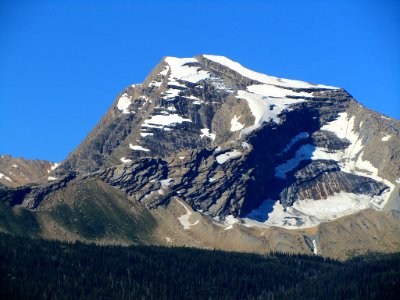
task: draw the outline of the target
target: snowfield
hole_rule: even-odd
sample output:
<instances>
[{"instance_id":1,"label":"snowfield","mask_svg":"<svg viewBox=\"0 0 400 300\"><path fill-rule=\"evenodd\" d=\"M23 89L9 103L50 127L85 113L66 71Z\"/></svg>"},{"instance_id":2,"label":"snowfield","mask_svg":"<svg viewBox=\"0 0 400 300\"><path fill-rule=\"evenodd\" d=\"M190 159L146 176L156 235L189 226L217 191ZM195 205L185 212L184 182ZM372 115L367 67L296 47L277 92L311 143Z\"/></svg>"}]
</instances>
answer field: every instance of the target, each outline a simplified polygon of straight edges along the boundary
<instances>
[{"instance_id":1,"label":"snowfield","mask_svg":"<svg viewBox=\"0 0 400 300\"><path fill-rule=\"evenodd\" d=\"M313 84L302 81L286 79L278 78L273 76L269 76L264 74L253 71L244 67L240 64L229 59L227 57L214 55L202 55L207 59L215 62L225 66L240 74L245 77L267 84L293 88L313 88L334 89L338 89L337 87L329 86L325 85Z\"/></svg>"},{"instance_id":2,"label":"snowfield","mask_svg":"<svg viewBox=\"0 0 400 300\"><path fill-rule=\"evenodd\" d=\"M375 209L386 195L373 197L366 195L359 195L345 192L341 192L330 196L326 199L318 199L320 200L309 199L296 201L293 205L285 210L279 201L267 200L258 208L254 210L244 218L245 226L267 227L276 226L291 229L306 228L313 227L321 223L330 221L369 208Z\"/></svg>"}]
</instances>

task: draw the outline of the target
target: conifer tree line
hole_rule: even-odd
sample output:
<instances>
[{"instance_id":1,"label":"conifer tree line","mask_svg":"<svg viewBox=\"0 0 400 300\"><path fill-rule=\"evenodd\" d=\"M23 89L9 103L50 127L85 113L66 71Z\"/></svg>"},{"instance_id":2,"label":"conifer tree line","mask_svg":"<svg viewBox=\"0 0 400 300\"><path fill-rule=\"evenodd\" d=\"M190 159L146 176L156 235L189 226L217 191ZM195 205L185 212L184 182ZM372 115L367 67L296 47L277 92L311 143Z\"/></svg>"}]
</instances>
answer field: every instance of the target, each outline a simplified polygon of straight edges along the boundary
<instances>
[{"instance_id":1,"label":"conifer tree line","mask_svg":"<svg viewBox=\"0 0 400 300\"><path fill-rule=\"evenodd\" d=\"M343 262L314 256L273 253L266 255L247 254L186 248L173 248L150 246L133 246L129 247L111 246L98 246L89 244L39 240L0 234L0 299L399 299L400 291L400 254L363 256Z\"/></svg>"}]
</instances>

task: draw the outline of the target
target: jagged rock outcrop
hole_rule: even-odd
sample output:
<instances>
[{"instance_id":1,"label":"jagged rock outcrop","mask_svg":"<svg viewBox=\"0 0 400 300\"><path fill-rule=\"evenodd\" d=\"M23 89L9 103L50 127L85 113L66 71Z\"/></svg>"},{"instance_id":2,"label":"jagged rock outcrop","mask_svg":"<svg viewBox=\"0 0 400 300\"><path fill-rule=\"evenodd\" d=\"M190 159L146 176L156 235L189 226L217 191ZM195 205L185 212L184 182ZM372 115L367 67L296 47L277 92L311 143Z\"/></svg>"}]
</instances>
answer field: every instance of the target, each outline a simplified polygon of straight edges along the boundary
<instances>
[{"instance_id":1,"label":"jagged rock outcrop","mask_svg":"<svg viewBox=\"0 0 400 300\"><path fill-rule=\"evenodd\" d=\"M3 201L7 201L11 206L18 205L22 205L27 208L31 209L35 209L44 199L48 195L56 191L65 187L68 183L70 181L75 178L76 175L74 173L70 173L65 175L59 179L53 180L44 184L32 186L28 185L16 188L17 189L6 189L1 193L1 197Z\"/></svg>"}]
</instances>

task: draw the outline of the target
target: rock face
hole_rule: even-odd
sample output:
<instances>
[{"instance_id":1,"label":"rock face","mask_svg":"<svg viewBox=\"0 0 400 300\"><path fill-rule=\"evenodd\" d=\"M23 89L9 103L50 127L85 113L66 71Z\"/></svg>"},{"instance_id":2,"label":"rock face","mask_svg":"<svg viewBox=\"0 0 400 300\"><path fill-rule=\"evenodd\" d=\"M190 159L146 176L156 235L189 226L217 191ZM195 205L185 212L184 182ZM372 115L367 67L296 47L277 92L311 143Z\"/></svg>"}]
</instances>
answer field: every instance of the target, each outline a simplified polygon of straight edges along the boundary
<instances>
[{"instance_id":1,"label":"rock face","mask_svg":"<svg viewBox=\"0 0 400 300\"><path fill-rule=\"evenodd\" d=\"M11 187L16 187L32 183L39 181L43 178L49 176L50 172L54 170L58 165L58 164L43 160L29 160L22 158L15 158L8 155L2 155L0 158L0 186Z\"/></svg>"},{"instance_id":2,"label":"rock face","mask_svg":"<svg viewBox=\"0 0 400 300\"><path fill-rule=\"evenodd\" d=\"M199 223L189 221L191 214L208 224L201 227L207 233L213 225L229 230L241 225L247 239L257 243L252 234L273 227L295 230L306 230L344 217L368 209L380 212L388 202L400 204L398 189L400 178L400 122L370 111L359 104L343 89L334 87L278 78L254 72L224 57L207 55L191 58L165 57L142 84L129 86L118 96L110 110L79 146L55 169L49 174L54 181L43 180L41 185L3 191L0 197L9 205L42 211L56 207L61 198L60 194L70 195L71 186L90 185L91 191L100 186L107 191L107 199L113 189L118 190L118 197L125 195L127 202L149 211L161 227L172 222L168 210L175 211L176 202L187 210L187 214L177 220L185 220L183 240L189 238ZM296 238L303 241L300 245L290 244L290 251L311 251L316 254L322 253L317 235L299 232ZM391 223L395 222L397 214L391 214ZM230 244L229 239L224 239L224 245ZM168 243L175 238L168 237Z\"/></svg>"}]
</instances>

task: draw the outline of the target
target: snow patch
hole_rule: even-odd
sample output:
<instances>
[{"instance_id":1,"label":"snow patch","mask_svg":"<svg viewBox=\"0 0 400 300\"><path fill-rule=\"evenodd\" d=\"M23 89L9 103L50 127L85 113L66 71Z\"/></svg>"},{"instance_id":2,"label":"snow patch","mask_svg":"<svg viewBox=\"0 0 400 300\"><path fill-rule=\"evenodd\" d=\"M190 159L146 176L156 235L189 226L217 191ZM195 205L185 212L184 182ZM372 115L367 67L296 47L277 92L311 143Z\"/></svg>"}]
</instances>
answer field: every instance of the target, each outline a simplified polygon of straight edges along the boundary
<instances>
[{"instance_id":1,"label":"snow patch","mask_svg":"<svg viewBox=\"0 0 400 300\"><path fill-rule=\"evenodd\" d=\"M17 168L19 167L15 164L11 165L15 168Z\"/></svg>"},{"instance_id":2,"label":"snow patch","mask_svg":"<svg viewBox=\"0 0 400 300\"><path fill-rule=\"evenodd\" d=\"M210 133L210 130L208 128L205 128L201 129L202 134L200 136L201 138L206 137L211 138L209 139L215 140L216 136L214 133Z\"/></svg>"},{"instance_id":3,"label":"snow patch","mask_svg":"<svg viewBox=\"0 0 400 300\"><path fill-rule=\"evenodd\" d=\"M184 98L194 100L201 100L199 98L193 95L189 95L191 96L183 96Z\"/></svg>"},{"instance_id":4,"label":"snow patch","mask_svg":"<svg viewBox=\"0 0 400 300\"><path fill-rule=\"evenodd\" d=\"M318 253L318 250L316 241L314 238L312 241L313 245L313 249L312 250L315 255L319 254Z\"/></svg>"},{"instance_id":5,"label":"snow patch","mask_svg":"<svg viewBox=\"0 0 400 300\"><path fill-rule=\"evenodd\" d=\"M59 163L55 163L53 164L52 165L50 169L52 170L50 171L52 171L56 169L59 165Z\"/></svg>"},{"instance_id":6,"label":"snow patch","mask_svg":"<svg viewBox=\"0 0 400 300\"><path fill-rule=\"evenodd\" d=\"M163 82L161 81L152 81L151 83L150 81L149 87L155 87L157 88L161 86Z\"/></svg>"},{"instance_id":7,"label":"snow patch","mask_svg":"<svg viewBox=\"0 0 400 300\"><path fill-rule=\"evenodd\" d=\"M164 69L162 69L164 70L160 72L160 75L166 76L167 75L169 70L170 70L170 68L167 64Z\"/></svg>"},{"instance_id":8,"label":"snow patch","mask_svg":"<svg viewBox=\"0 0 400 300\"><path fill-rule=\"evenodd\" d=\"M179 159L182 160L186 158L184 156L180 156Z\"/></svg>"},{"instance_id":9,"label":"snow patch","mask_svg":"<svg viewBox=\"0 0 400 300\"><path fill-rule=\"evenodd\" d=\"M176 199L176 200L179 204L183 206L186 211L186 214L180 216L178 219L182 225L185 230L189 230L191 226L197 225L199 222L199 220L193 223L190 223L189 219L192 214L192 212L188 209L184 203L179 200Z\"/></svg>"},{"instance_id":10,"label":"snow patch","mask_svg":"<svg viewBox=\"0 0 400 300\"><path fill-rule=\"evenodd\" d=\"M234 224L239 223L239 220L237 219L232 215L229 215L225 217L225 221L224 223L229 225L223 229L225 230L229 230L232 229Z\"/></svg>"},{"instance_id":11,"label":"snow patch","mask_svg":"<svg viewBox=\"0 0 400 300\"><path fill-rule=\"evenodd\" d=\"M166 241L169 243L173 242L171 241L173 240L169 237L165 237Z\"/></svg>"},{"instance_id":12,"label":"snow patch","mask_svg":"<svg viewBox=\"0 0 400 300\"><path fill-rule=\"evenodd\" d=\"M5 179L10 182L12 182L12 178L11 180L8 176L3 175L5 174L0 173L0 179L4 177L4 179Z\"/></svg>"},{"instance_id":13,"label":"snow patch","mask_svg":"<svg viewBox=\"0 0 400 300\"><path fill-rule=\"evenodd\" d=\"M119 99L117 104L117 108L125 114L129 114L131 112L128 109L131 103L131 97L128 96L127 93L124 93Z\"/></svg>"},{"instance_id":14,"label":"snow patch","mask_svg":"<svg viewBox=\"0 0 400 300\"><path fill-rule=\"evenodd\" d=\"M156 125L146 124L144 123L140 126L147 128L163 129L164 127L160 125Z\"/></svg>"},{"instance_id":15,"label":"snow patch","mask_svg":"<svg viewBox=\"0 0 400 300\"><path fill-rule=\"evenodd\" d=\"M297 103L304 102L304 99L275 98L265 94L261 94L249 92L250 91L239 90L236 97L240 99L245 99L255 119L254 125L246 128L242 130L242 133L248 133L258 128L265 122L269 122L271 121L279 124L281 120L278 116L283 110L288 109L290 105Z\"/></svg>"},{"instance_id":16,"label":"snow patch","mask_svg":"<svg viewBox=\"0 0 400 300\"><path fill-rule=\"evenodd\" d=\"M233 151L227 152L223 154L219 155L216 158L216 162L217 160L218 164L223 164L230 159L233 158L243 155L242 154L240 151L234 150Z\"/></svg>"},{"instance_id":17,"label":"snow patch","mask_svg":"<svg viewBox=\"0 0 400 300\"><path fill-rule=\"evenodd\" d=\"M244 124L243 124L237 121L239 120L241 116L237 117L236 114L231 121L231 126L230 130L233 132L238 131L244 128Z\"/></svg>"},{"instance_id":18,"label":"snow patch","mask_svg":"<svg viewBox=\"0 0 400 300\"><path fill-rule=\"evenodd\" d=\"M250 144L246 142L242 142L241 144L242 148L249 149L251 149L251 145Z\"/></svg>"},{"instance_id":19,"label":"snow patch","mask_svg":"<svg viewBox=\"0 0 400 300\"><path fill-rule=\"evenodd\" d=\"M391 137L391 135L387 135L383 137L382 136L382 141L385 142L387 142Z\"/></svg>"},{"instance_id":20,"label":"snow patch","mask_svg":"<svg viewBox=\"0 0 400 300\"><path fill-rule=\"evenodd\" d=\"M210 73L204 70L202 70L197 66L191 66L187 64L193 63L197 63L197 60L194 58L184 58L168 57L164 60L170 67L171 72L169 78L171 84L175 83L177 79L193 83L197 83L198 81L206 79L210 77Z\"/></svg>"},{"instance_id":21,"label":"snow patch","mask_svg":"<svg viewBox=\"0 0 400 300\"><path fill-rule=\"evenodd\" d=\"M124 163L128 163L133 161L130 159L128 159L124 157L123 156L120 160Z\"/></svg>"},{"instance_id":22,"label":"snow patch","mask_svg":"<svg viewBox=\"0 0 400 300\"><path fill-rule=\"evenodd\" d=\"M155 115L144 121L144 124L142 124L142 127L157 128L162 128L165 126L174 126L181 123L186 122L193 122L189 119L187 119L182 117L177 114L171 114L169 115Z\"/></svg>"},{"instance_id":23,"label":"snow patch","mask_svg":"<svg viewBox=\"0 0 400 300\"><path fill-rule=\"evenodd\" d=\"M179 96L179 95L181 91L180 89L172 88L168 89L164 94L164 98L168 100L168 99L172 99L178 96Z\"/></svg>"},{"instance_id":24,"label":"snow patch","mask_svg":"<svg viewBox=\"0 0 400 300\"><path fill-rule=\"evenodd\" d=\"M148 152L151 150L138 145L132 145L130 142L129 147L131 149L137 151L143 151Z\"/></svg>"},{"instance_id":25,"label":"snow patch","mask_svg":"<svg viewBox=\"0 0 400 300\"><path fill-rule=\"evenodd\" d=\"M172 178L166 178L168 179L160 180L160 183L163 188L167 188L172 184L173 180Z\"/></svg>"},{"instance_id":26,"label":"snow patch","mask_svg":"<svg viewBox=\"0 0 400 300\"><path fill-rule=\"evenodd\" d=\"M154 134L155 133L144 132L140 132L140 135L143 137L149 136L153 136Z\"/></svg>"},{"instance_id":27,"label":"snow patch","mask_svg":"<svg viewBox=\"0 0 400 300\"><path fill-rule=\"evenodd\" d=\"M58 179L58 178L51 176L49 176L48 179L48 181L54 181Z\"/></svg>"}]
</instances>

